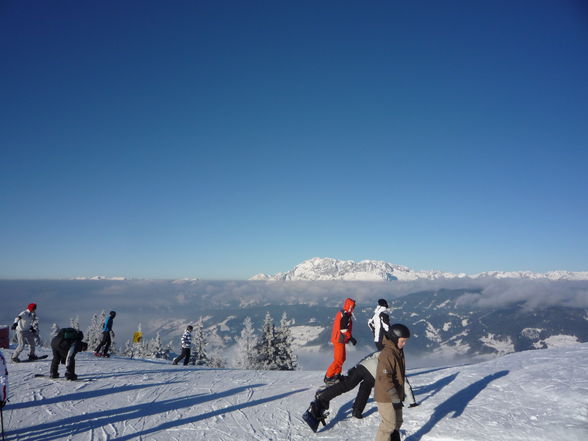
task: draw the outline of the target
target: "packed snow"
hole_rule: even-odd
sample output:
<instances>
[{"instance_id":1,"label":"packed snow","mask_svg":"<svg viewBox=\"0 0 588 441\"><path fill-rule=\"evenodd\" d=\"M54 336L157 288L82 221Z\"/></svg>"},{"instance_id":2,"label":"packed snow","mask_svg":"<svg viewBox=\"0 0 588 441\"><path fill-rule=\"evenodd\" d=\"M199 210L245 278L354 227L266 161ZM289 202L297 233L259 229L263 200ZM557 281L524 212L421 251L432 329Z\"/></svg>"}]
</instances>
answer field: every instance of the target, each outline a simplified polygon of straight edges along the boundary
<instances>
[{"instance_id":1,"label":"packed snow","mask_svg":"<svg viewBox=\"0 0 588 441\"><path fill-rule=\"evenodd\" d=\"M9 363L10 401L3 410L6 440L132 440L208 440L212 441L305 440L373 440L380 419L374 402L370 400L361 421L350 416L356 389L331 401L331 416L315 435L300 417L321 383L324 371L253 371L176 366L165 360L148 360L113 357L109 359L97 358L87 352L77 356L78 381L72 382L61 379L35 378L34 374L48 374L50 359L28 363ZM408 371L420 407L405 408L401 439L408 441L476 441L488 439L541 441L564 440L588 440L588 343L559 348L520 352L477 364L413 370ZM324 353L326 369L331 353ZM4 350L8 359L13 350Z\"/></svg>"}]
</instances>

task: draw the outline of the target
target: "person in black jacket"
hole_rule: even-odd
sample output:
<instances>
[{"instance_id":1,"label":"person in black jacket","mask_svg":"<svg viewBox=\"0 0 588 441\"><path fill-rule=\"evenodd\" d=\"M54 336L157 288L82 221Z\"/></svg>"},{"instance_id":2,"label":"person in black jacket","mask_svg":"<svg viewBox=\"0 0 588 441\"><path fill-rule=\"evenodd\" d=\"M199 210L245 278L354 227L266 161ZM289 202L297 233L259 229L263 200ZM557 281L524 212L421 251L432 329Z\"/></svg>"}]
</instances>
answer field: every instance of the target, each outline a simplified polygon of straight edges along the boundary
<instances>
[{"instance_id":1,"label":"person in black jacket","mask_svg":"<svg viewBox=\"0 0 588 441\"><path fill-rule=\"evenodd\" d=\"M53 354L53 358L50 369L50 378L59 378L58 370L59 364L65 364L66 367L65 378L69 380L76 380L77 376L75 373L75 357L78 352L87 350L88 346L86 342L82 342L83 336L82 332L73 328L62 328L58 333L51 341L51 346Z\"/></svg>"},{"instance_id":2,"label":"person in black jacket","mask_svg":"<svg viewBox=\"0 0 588 441\"><path fill-rule=\"evenodd\" d=\"M93 355L98 356L109 357L110 355L108 352L112 341L111 338L111 331L114 338L114 331L112 331L113 321L116 315L116 311L110 311L109 316L106 318L103 326L102 337L101 341L95 350Z\"/></svg>"}]
</instances>

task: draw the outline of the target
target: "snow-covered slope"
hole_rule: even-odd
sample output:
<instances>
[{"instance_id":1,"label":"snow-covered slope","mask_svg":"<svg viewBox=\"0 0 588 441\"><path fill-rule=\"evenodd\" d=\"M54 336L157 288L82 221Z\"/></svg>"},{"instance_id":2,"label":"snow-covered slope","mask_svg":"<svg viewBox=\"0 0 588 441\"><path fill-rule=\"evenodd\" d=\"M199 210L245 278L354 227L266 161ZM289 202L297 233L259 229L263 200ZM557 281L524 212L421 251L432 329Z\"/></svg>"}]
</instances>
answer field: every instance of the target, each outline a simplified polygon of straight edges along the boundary
<instances>
[{"instance_id":1,"label":"snow-covered slope","mask_svg":"<svg viewBox=\"0 0 588 441\"><path fill-rule=\"evenodd\" d=\"M339 260L331 258L322 258L316 257L298 264L291 271L269 275L261 273L250 278L250 280L314 281L336 280L371 281L390 281L443 280L471 278L470 279L492 278L501 279L537 279L560 280L588 280L588 272L553 271L545 273L535 273L528 271L519 271L509 272L491 271L469 276L463 273L456 274L431 270L417 271L404 266L375 260L365 260L358 262L347 260Z\"/></svg>"},{"instance_id":2,"label":"snow-covered slope","mask_svg":"<svg viewBox=\"0 0 588 441\"><path fill-rule=\"evenodd\" d=\"M350 417L355 390L333 400L327 425L314 435L300 418L322 380L324 371L298 371L292 372L223 370L176 366L164 361L122 359L95 359L85 352L77 357L80 379L92 380L73 382L32 377L36 373L47 373L50 361L9 365L11 392L10 401L3 411L6 440L60 440L191 440L229 441L290 440L298 441L312 439L362 441L373 441L379 418L375 404L370 399L362 420ZM520 352L475 365L413 370L408 372L420 406L404 410L403 441L474 441L493 439L528 441L585 440L588 434L588 343L563 348ZM325 367L330 361L330 353L325 353ZM410 351L407 355L410 366Z\"/></svg>"}]
</instances>

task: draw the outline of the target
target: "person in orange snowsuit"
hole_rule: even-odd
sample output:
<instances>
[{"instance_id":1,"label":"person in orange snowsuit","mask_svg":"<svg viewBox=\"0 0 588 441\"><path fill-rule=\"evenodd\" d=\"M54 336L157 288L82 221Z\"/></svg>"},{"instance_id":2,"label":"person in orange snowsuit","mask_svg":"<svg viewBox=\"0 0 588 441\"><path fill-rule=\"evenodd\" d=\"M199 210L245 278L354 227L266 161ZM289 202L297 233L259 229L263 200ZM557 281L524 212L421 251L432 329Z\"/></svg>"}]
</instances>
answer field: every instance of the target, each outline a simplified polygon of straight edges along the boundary
<instances>
[{"instance_id":1,"label":"person in orange snowsuit","mask_svg":"<svg viewBox=\"0 0 588 441\"><path fill-rule=\"evenodd\" d=\"M338 312L335 317L333 327L331 339L334 347L334 354L333 361L327 370L324 379L325 384L330 385L339 381L343 366L346 359L346 351L345 346L349 341L354 345L358 342L352 335L352 313L355 306L355 302L352 298L347 298L344 303L343 309Z\"/></svg>"}]
</instances>

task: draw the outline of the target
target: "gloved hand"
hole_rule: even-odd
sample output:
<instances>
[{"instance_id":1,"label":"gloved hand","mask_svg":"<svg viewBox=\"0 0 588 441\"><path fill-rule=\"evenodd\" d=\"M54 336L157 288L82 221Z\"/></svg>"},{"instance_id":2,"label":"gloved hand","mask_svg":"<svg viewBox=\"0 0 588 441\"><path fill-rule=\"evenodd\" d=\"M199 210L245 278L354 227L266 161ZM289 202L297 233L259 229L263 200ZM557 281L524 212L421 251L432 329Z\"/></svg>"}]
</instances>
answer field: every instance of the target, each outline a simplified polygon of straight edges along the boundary
<instances>
[{"instance_id":1,"label":"gloved hand","mask_svg":"<svg viewBox=\"0 0 588 441\"><path fill-rule=\"evenodd\" d=\"M111 330L110 333L111 331L111 335L113 339L115 338L115 334L114 331Z\"/></svg>"},{"instance_id":2,"label":"gloved hand","mask_svg":"<svg viewBox=\"0 0 588 441\"><path fill-rule=\"evenodd\" d=\"M12 330L16 330L17 326L17 322L16 322L12 324L11 328Z\"/></svg>"},{"instance_id":3,"label":"gloved hand","mask_svg":"<svg viewBox=\"0 0 588 441\"><path fill-rule=\"evenodd\" d=\"M353 337L352 338L351 336L350 341L354 346L357 344L357 340Z\"/></svg>"},{"instance_id":4,"label":"gloved hand","mask_svg":"<svg viewBox=\"0 0 588 441\"><path fill-rule=\"evenodd\" d=\"M393 408L395 409L399 409L403 408L403 403L401 402L397 402L399 403L393 403Z\"/></svg>"},{"instance_id":5,"label":"gloved hand","mask_svg":"<svg viewBox=\"0 0 588 441\"><path fill-rule=\"evenodd\" d=\"M0 401L0 409L1 409L6 405L6 401Z\"/></svg>"},{"instance_id":6,"label":"gloved hand","mask_svg":"<svg viewBox=\"0 0 588 441\"><path fill-rule=\"evenodd\" d=\"M30 330L31 333L36 334L37 332L37 330L35 328L31 327Z\"/></svg>"}]
</instances>

